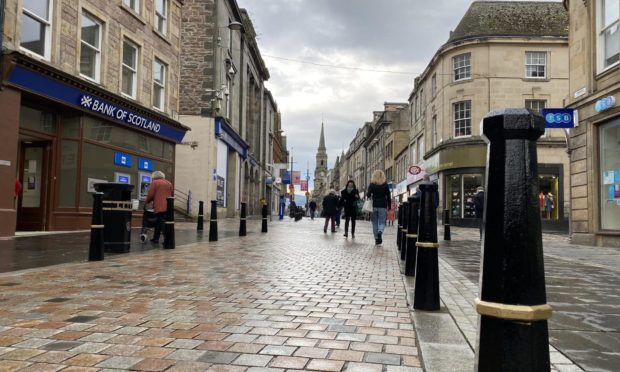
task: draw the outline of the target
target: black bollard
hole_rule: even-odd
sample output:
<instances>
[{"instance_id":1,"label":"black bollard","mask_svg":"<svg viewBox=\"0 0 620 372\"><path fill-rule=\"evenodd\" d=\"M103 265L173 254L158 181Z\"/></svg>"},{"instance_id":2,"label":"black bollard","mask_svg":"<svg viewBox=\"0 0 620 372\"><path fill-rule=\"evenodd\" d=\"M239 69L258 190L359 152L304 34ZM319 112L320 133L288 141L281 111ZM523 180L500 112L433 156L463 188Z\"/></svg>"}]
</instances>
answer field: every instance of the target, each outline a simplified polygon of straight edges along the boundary
<instances>
[{"instance_id":1,"label":"black bollard","mask_svg":"<svg viewBox=\"0 0 620 372\"><path fill-rule=\"evenodd\" d=\"M163 249L175 249L175 233L174 210L174 197L167 197L167 208L165 218L164 240L163 245Z\"/></svg>"},{"instance_id":2,"label":"black bollard","mask_svg":"<svg viewBox=\"0 0 620 372\"><path fill-rule=\"evenodd\" d=\"M239 232L239 236L246 236L247 234L246 221L246 203L242 201L241 206L240 225Z\"/></svg>"},{"instance_id":3,"label":"black bollard","mask_svg":"<svg viewBox=\"0 0 620 372\"><path fill-rule=\"evenodd\" d=\"M104 249L103 228L104 230L103 219L102 200L103 192L97 192L93 194L93 204L91 224L91 230L88 261L99 261L104 260Z\"/></svg>"},{"instance_id":4,"label":"black bollard","mask_svg":"<svg viewBox=\"0 0 620 372\"><path fill-rule=\"evenodd\" d=\"M440 309L438 254L437 225L435 201L437 193L438 185L427 180L420 185L420 189L422 192L420 203L419 222L417 241L416 245L417 249L415 290L414 293L414 309L432 311Z\"/></svg>"},{"instance_id":5,"label":"black bollard","mask_svg":"<svg viewBox=\"0 0 620 372\"><path fill-rule=\"evenodd\" d=\"M488 142L485 197L483 219L485 226L482 246L482 265L480 277L480 299L476 299L476 310L480 314L476 371L550 371L549 341L547 320L551 317L552 310L546 301L542 238L538 195L539 191L536 141L544 133L545 119L525 109L505 109L489 113L483 120L483 138Z\"/></svg>"},{"instance_id":6,"label":"black bollard","mask_svg":"<svg viewBox=\"0 0 620 372\"><path fill-rule=\"evenodd\" d=\"M197 231L202 232L204 229L204 203L203 201L199 201L199 208L197 226Z\"/></svg>"},{"instance_id":7,"label":"black bollard","mask_svg":"<svg viewBox=\"0 0 620 372\"><path fill-rule=\"evenodd\" d=\"M407 241L407 246L405 262L405 276L415 276L416 268L416 263L417 249L416 245L417 241L418 223L418 218L420 202L420 198L417 196L412 196L408 198L409 204L409 211Z\"/></svg>"},{"instance_id":8,"label":"black bollard","mask_svg":"<svg viewBox=\"0 0 620 372\"><path fill-rule=\"evenodd\" d=\"M267 233L268 231L267 221L268 215L268 209L267 205L263 205L262 208L262 225L261 232L263 233Z\"/></svg>"},{"instance_id":9,"label":"black bollard","mask_svg":"<svg viewBox=\"0 0 620 372\"><path fill-rule=\"evenodd\" d=\"M396 244L399 251L400 251L401 247L401 243L402 223L402 204L398 206L397 217L397 227Z\"/></svg>"},{"instance_id":10,"label":"black bollard","mask_svg":"<svg viewBox=\"0 0 620 372\"><path fill-rule=\"evenodd\" d=\"M444 211L444 240L449 241L451 240L450 221L449 210L447 209L445 210Z\"/></svg>"},{"instance_id":11,"label":"black bollard","mask_svg":"<svg viewBox=\"0 0 620 372\"><path fill-rule=\"evenodd\" d=\"M212 199L211 204L210 220L209 237L209 241L218 241L218 236L217 215L217 201L213 200Z\"/></svg>"},{"instance_id":12,"label":"black bollard","mask_svg":"<svg viewBox=\"0 0 620 372\"><path fill-rule=\"evenodd\" d=\"M402 203L403 208L402 217L401 241L400 246L400 256L401 260L405 260L406 257L407 243L408 224L409 204L407 200Z\"/></svg>"}]
</instances>

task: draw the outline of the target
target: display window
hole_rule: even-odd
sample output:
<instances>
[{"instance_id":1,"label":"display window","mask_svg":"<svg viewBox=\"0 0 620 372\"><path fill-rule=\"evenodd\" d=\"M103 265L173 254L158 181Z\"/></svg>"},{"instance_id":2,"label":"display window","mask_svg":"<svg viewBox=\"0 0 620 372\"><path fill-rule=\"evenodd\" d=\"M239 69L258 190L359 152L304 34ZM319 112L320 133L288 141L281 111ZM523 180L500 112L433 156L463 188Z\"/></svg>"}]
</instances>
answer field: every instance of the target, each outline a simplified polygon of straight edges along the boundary
<instances>
[{"instance_id":1,"label":"display window","mask_svg":"<svg viewBox=\"0 0 620 372\"><path fill-rule=\"evenodd\" d=\"M600 187L601 213L601 229L606 230L620 230L620 118L608 124L602 125L599 129L600 153L601 189Z\"/></svg>"},{"instance_id":2,"label":"display window","mask_svg":"<svg viewBox=\"0 0 620 372\"><path fill-rule=\"evenodd\" d=\"M558 198L559 194L559 176L556 174L541 174L539 177L539 201L541 214L541 218L555 220L559 219L559 202Z\"/></svg>"},{"instance_id":3,"label":"display window","mask_svg":"<svg viewBox=\"0 0 620 372\"><path fill-rule=\"evenodd\" d=\"M451 218L475 218L474 196L476 192L477 187L483 185L483 179L482 174L456 174L454 175L447 175L445 179L446 195L445 194L446 207L450 212Z\"/></svg>"}]
</instances>

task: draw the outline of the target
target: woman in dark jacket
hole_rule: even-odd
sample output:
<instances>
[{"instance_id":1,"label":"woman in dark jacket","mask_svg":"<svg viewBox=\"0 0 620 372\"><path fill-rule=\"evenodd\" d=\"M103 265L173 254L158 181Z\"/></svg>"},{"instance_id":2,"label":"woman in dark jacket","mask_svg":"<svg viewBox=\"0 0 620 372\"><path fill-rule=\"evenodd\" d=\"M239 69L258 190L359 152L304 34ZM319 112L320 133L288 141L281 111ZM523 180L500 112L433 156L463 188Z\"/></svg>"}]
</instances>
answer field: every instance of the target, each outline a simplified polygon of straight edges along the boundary
<instances>
[{"instance_id":1,"label":"woman in dark jacket","mask_svg":"<svg viewBox=\"0 0 620 372\"><path fill-rule=\"evenodd\" d=\"M382 235L385 227L387 211L391 208L391 197L389 187L387 186L386 179L384 172L380 170L377 170L373 172L367 194L367 198L372 199L373 205L373 210L371 218L376 244L382 244Z\"/></svg>"},{"instance_id":2,"label":"woman in dark jacket","mask_svg":"<svg viewBox=\"0 0 620 372\"><path fill-rule=\"evenodd\" d=\"M349 222L351 221L351 235L354 239L357 210L357 200L360 200L359 193L353 180L349 180L345 188L341 192L341 204L344 208L345 222L345 229L344 236L348 237Z\"/></svg>"}]
</instances>

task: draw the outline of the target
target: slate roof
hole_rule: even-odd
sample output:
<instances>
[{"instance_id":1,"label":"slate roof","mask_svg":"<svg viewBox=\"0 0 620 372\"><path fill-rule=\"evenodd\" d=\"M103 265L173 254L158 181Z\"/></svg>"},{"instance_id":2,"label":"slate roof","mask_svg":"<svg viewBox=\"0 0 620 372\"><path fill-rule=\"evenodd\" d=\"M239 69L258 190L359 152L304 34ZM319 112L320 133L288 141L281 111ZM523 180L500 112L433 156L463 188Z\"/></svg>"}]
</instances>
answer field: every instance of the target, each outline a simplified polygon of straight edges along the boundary
<instances>
[{"instance_id":1,"label":"slate roof","mask_svg":"<svg viewBox=\"0 0 620 372\"><path fill-rule=\"evenodd\" d=\"M497 36L554 37L568 37L568 30L569 24L568 13L561 2L540 2L528 1L524 2L506 1L474 1L456 28L451 34L448 43L476 37Z\"/></svg>"}]
</instances>

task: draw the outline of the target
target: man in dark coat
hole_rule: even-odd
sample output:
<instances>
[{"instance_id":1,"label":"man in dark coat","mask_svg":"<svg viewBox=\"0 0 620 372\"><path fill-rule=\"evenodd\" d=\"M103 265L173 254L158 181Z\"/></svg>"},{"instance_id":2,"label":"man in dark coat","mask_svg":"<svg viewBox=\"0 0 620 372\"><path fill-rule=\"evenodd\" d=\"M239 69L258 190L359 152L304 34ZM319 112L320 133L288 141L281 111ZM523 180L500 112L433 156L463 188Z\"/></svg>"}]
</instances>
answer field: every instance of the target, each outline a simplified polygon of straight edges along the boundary
<instances>
[{"instance_id":1,"label":"man in dark coat","mask_svg":"<svg viewBox=\"0 0 620 372\"><path fill-rule=\"evenodd\" d=\"M331 233L335 232L335 218L338 211L338 206L339 202L335 190L331 190L327 196L323 200L322 207L323 205L323 211L325 219L324 230L325 234L330 220L331 222Z\"/></svg>"},{"instance_id":2,"label":"man in dark coat","mask_svg":"<svg viewBox=\"0 0 620 372\"><path fill-rule=\"evenodd\" d=\"M311 220L314 220L315 213L317 208L317 205L315 201L313 200L311 200L309 204L309 207Z\"/></svg>"}]
</instances>

